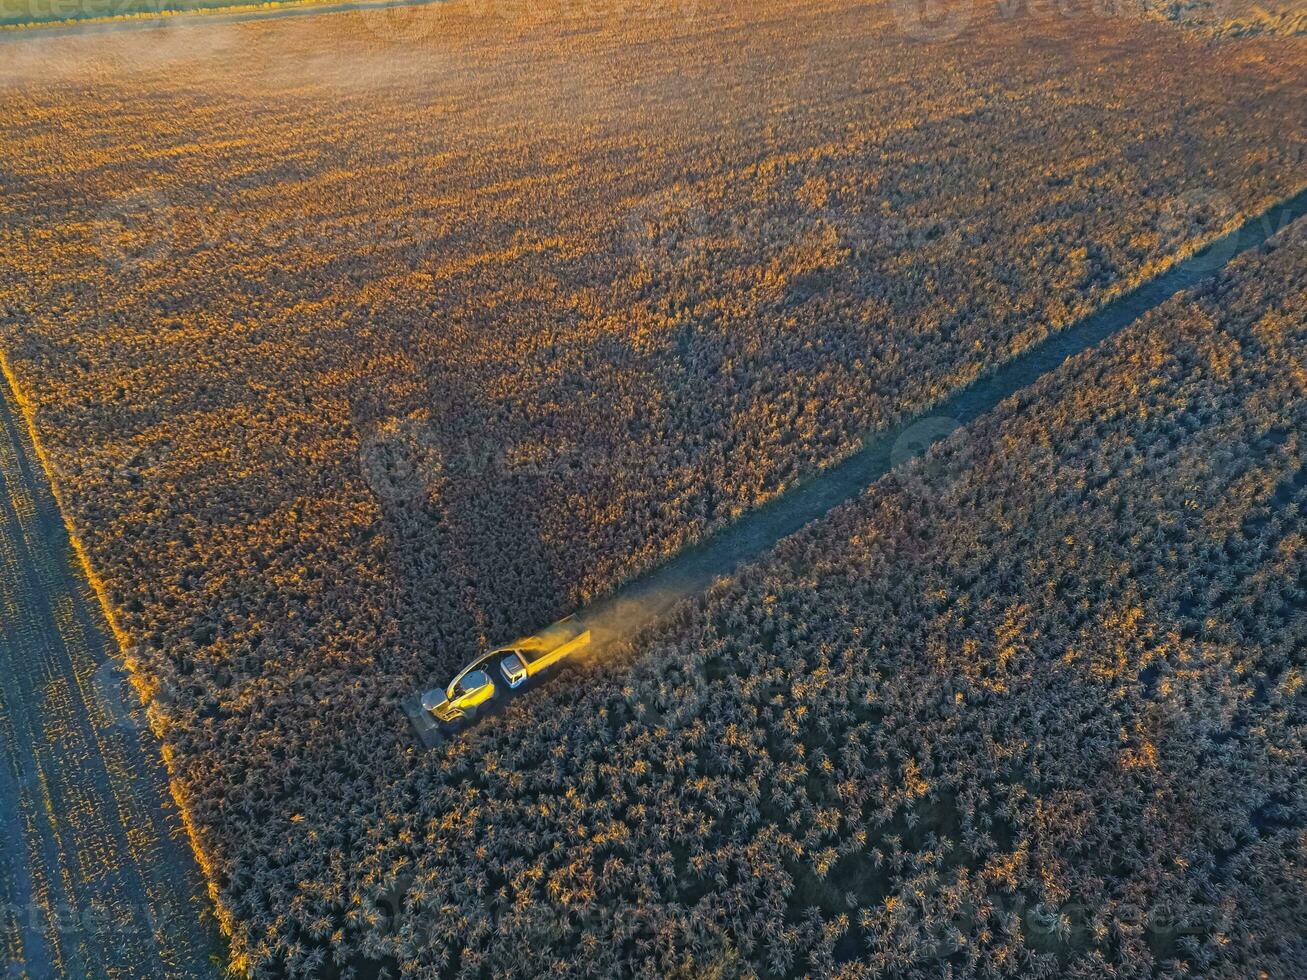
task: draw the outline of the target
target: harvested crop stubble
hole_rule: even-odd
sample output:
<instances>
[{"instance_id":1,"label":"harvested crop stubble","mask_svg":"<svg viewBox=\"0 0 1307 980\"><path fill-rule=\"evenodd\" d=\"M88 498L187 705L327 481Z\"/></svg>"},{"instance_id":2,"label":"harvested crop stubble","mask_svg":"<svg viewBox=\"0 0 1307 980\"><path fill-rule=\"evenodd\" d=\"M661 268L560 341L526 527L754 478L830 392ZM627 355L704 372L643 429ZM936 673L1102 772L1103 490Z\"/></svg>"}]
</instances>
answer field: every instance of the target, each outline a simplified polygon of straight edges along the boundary
<instances>
[{"instance_id":1,"label":"harvested crop stubble","mask_svg":"<svg viewBox=\"0 0 1307 980\"><path fill-rule=\"evenodd\" d=\"M396 43L382 44L385 22L354 14L207 29L171 46L145 34L13 45L11 67L52 61L36 86L5 67L0 213L0 333L87 547L134 647L133 664L162 694L154 712L237 927L237 954L306 973L322 929L343 958L378 947L367 909L345 907L393 869L356 850L380 798L415 768L394 702L479 648L550 620L854 448L860 433L919 408L1141 278L1233 219L1301 186L1303 46L1263 40L1213 51L1159 26L1096 18L979 21L956 42L927 45L904 33L888 4L704 4L693 18L665 6L512 21L454 3L423 8ZM395 826L416 814L416 801L393 796Z\"/></svg>"},{"instance_id":2,"label":"harvested crop stubble","mask_svg":"<svg viewBox=\"0 0 1307 980\"><path fill-rule=\"evenodd\" d=\"M1073 361L818 526L784 541L772 557L631 645L624 655L514 706L504 720L432 755L376 805L364 840L329 863L333 892L362 870L361 897L401 909L370 942L413 970L532 976L544 962L559 975L726 975L1180 977L1296 976L1307 953L1307 798L1307 519L1307 221L1194 294L1182 294L1106 345Z\"/></svg>"},{"instance_id":3,"label":"harvested crop stubble","mask_svg":"<svg viewBox=\"0 0 1307 980\"><path fill-rule=\"evenodd\" d=\"M213 937L200 915L206 886L178 824L158 747L110 658L118 652L65 528L8 382L0 371L0 978L77 977L218 980L209 958Z\"/></svg>"}]
</instances>

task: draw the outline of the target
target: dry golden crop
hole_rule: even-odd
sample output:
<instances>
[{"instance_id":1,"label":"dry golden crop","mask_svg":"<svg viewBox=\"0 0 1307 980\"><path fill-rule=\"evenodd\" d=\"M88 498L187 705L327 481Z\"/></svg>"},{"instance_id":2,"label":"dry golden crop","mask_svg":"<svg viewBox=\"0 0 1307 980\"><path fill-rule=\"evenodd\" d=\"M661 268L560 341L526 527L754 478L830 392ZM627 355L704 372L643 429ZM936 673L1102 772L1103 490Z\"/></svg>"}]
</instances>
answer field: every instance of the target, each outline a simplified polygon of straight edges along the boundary
<instances>
[{"instance_id":1,"label":"dry golden crop","mask_svg":"<svg viewBox=\"0 0 1307 980\"><path fill-rule=\"evenodd\" d=\"M861 433L918 410L1303 183L1302 44L1268 39L1210 48L1163 26L1119 18L1025 14L926 26L900 3L621 4L621 10L450 3L384 12L6 45L0 92L0 345L37 410L37 426L144 679L159 690L154 712L247 963L309 974L319 957L390 952L371 900L409 873L392 864L393 831L433 804L398 788L472 763L413 756L394 699L442 674L480 646L549 621L854 449ZM471 972L500 907L464 921L438 911ZM538 820L566 819L568 783L559 778L559 799L502 826L529 850ZM730 899L752 909L777 899L763 875ZM615 904L645 959L641 906ZM776 835L750 842L752 858L784 864ZM451 833L477 816L456 804L432 818ZM582 867L555 886L577 896L596 886Z\"/></svg>"}]
</instances>

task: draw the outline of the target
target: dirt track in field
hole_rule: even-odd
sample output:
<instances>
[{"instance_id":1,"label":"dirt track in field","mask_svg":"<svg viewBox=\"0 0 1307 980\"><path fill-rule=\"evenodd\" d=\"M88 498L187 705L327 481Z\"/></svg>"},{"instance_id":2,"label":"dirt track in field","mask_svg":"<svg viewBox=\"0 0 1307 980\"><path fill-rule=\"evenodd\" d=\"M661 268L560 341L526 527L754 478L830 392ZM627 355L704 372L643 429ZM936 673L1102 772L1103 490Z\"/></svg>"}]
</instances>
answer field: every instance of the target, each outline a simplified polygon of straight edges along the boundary
<instances>
[{"instance_id":1,"label":"dirt track in field","mask_svg":"<svg viewBox=\"0 0 1307 980\"><path fill-rule=\"evenodd\" d=\"M1307 189L1261 214L1097 312L994 369L969 386L887 432L868 433L860 450L840 463L808 478L780 497L740 518L736 523L575 615L595 635L592 656L607 644L628 637L684 599L706 590L713 582L772 549L780 540L857 496L890 471L925 453L932 445L997 407L1003 400L1057 369L1068 359L1094 347L1182 291L1215 274L1236 257L1263 244L1271 236L1307 214Z\"/></svg>"},{"instance_id":2,"label":"dirt track in field","mask_svg":"<svg viewBox=\"0 0 1307 980\"><path fill-rule=\"evenodd\" d=\"M0 381L0 978L201 978L219 975L209 956L216 948L202 880L170 796L159 749L114 658L118 647L67 534L55 498L9 384Z\"/></svg>"},{"instance_id":3,"label":"dirt track in field","mask_svg":"<svg viewBox=\"0 0 1307 980\"><path fill-rule=\"evenodd\" d=\"M781 496L741 517L732 525L677 555L665 564L573 614L582 627L593 632L594 642L579 658L590 659L601 656L607 647L634 635L681 602L708 589L715 582L774 548L781 540L860 494L882 477L924 453L933 445L997 407L1002 401L1060 367L1066 360L1093 348L1181 292L1216 274L1234 258L1265 243L1269 238L1307 214L1307 188L1248 221L1088 317L988 372L970 385L888 431L867 434L860 449L841 462L809 477ZM404 709L422 742L431 747L447 737L418 709L420 690L405 702ZM448 678L433 678L433 685L443 687Z\"/></svg>"}]
</instances>

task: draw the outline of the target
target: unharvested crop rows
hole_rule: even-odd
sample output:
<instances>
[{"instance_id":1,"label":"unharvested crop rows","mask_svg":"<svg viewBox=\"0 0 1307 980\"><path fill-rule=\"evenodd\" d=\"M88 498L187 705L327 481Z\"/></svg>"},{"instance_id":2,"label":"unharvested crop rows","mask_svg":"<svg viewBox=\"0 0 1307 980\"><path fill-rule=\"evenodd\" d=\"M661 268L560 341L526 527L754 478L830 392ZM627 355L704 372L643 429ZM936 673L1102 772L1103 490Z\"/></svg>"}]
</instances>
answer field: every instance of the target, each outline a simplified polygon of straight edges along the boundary
<instances>
[{"instance_id":1,"label":"unharvested crop rows","mask_svg":"<svg viewBox=\"0 0 1307 980\"><path fill-rule=\"evenodd\" d=\"M371 858L329 880L333 851L350 851L371 811L416 768L395 702L476 651L576 607L855 448L862 433L918 410L1300 184L1302 46L1277 41L1212 49L1130 20L1039 18L981 22L954 43L918 44L901 30L888 4L704 4L695 18L641 10L517 21L440 4L399 22L344 15L206 31L199 50L125 36L62 45L38 89L7 78L0 262L0 338L37 410L37 424L154 706L224 903L237 910L237 957L309 971L321 928L345 960L362 949L370 910L328 913L301 927L302 911L375 876ZM35 43L10 47L18 65L42 64ZM396 821L416 804L396 798Z\"/></svg>"},{"instance_id":2,"label":"unharvested crop rows","mask_svg":"<svg viewBox=\"0 0 1307 980\"><path fill-rule=\"evenodd\" d=\"M384 912L369 943L415 974L607 975L634 966L644 975L744 975L962 976L1295 976L1305 956L1307 785L1307 445L1307 223L1065 366L811 529L784 541L774 555L567 685L551 686L427 761L372 811L364 892ZM327 879L358 872L337 863Z\"/></svg>"}]
</instances>

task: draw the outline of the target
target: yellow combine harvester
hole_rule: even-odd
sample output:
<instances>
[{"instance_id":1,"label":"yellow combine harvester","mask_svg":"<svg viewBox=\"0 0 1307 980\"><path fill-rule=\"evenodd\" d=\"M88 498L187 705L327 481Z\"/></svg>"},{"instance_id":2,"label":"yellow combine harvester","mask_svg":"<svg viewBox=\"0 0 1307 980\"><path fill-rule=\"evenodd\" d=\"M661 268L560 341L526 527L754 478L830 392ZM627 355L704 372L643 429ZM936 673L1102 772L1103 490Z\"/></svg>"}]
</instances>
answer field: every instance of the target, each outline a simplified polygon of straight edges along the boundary
<instances>
[{"instance_id":1,"label":"yellow combine harvester","mask_svg":"<svg viewBox=\"0 0 1307 980\"><path fill-rule=\"evenodd\" d=\"M479 656L460 671L445 689L433 689L422 696L421 705L424 714L435 719L446 730L464 726L495 705L500 695L522 688L528 681L555 666L590 643L591 631L582 629L573 617L568 617L535 635L523 638Z\"/></svg>"}]
</instances>

